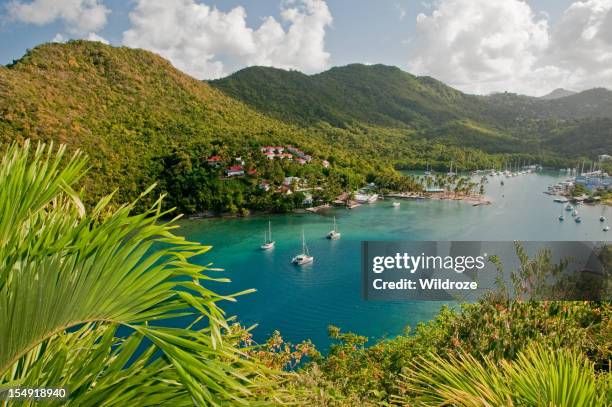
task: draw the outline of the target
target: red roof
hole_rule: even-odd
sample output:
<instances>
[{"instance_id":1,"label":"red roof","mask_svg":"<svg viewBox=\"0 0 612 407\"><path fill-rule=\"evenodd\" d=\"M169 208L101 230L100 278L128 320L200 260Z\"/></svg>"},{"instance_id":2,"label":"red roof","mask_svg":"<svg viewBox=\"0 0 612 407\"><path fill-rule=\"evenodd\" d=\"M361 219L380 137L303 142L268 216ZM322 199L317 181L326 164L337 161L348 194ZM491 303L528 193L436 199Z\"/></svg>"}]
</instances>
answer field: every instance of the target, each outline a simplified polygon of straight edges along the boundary
<instances>
[{"instance_id":1,"label":"red roof","mask_svg":"<svg viewBox=\"0 0 612 407\"><path fill-rule=\"evenodd\" d=\"M248 171L248 174L252 175L257 174L257 170L256 169L252 169Z\"/></svg>"},{"instance_id":2,"label":"red roof","mask_svg":"<svg viewBox=\"0 0 612 407\"><path fill-rule=\"evenodd\" d=\"M243 171L243 166L239 165L235 165L237 166L232 166L227 169L230 171Z\"/></svg>"},{"instance_id":3,"label":"red roof","mask_svg":"<svg viewBox=\"0 0 612 407\"><path fill-rule=\"evenodd\" d=\"M209 156L208 161L220 161L221 159L221 157L217 155L215 155L210 157Z\"/></svg>"}]
</instances>

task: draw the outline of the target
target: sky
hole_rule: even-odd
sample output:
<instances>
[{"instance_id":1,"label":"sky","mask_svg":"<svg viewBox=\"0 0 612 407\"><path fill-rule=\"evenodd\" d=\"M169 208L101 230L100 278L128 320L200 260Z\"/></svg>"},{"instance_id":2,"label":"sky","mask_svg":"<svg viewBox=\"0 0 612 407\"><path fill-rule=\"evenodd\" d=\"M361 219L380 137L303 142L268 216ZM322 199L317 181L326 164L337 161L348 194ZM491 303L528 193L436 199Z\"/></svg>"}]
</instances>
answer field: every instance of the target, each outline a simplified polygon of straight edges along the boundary
<instances>
[{"instance_id":1,"label":"sky","mask_svg":"<svg viewBox=\"0 0 612 407\"><path fill-rule=\"evenodd\" d=\"M153 51L170 60L175 67L199 79L211 79L225 76L247 66L261 65L298 70L309 74L351 63L395 65L413 74L432 76L465 92L483 94L506 91L540 96L560 87L577 91L595 87L612 88L612 0L236 0L0 0L0 64L7 64L23 55L26 50L41 43L81 38Z\"/></svg>"}]
</instances>

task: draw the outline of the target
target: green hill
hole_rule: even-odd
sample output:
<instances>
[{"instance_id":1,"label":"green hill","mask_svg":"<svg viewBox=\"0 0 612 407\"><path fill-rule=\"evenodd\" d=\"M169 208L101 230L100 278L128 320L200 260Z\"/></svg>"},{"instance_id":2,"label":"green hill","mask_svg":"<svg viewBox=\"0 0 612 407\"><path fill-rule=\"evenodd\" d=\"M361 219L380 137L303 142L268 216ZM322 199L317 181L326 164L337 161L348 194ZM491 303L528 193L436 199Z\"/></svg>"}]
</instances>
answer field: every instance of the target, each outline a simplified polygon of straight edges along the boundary
<instances>
[{"instance_id":1,"label":"green hill","mask_svg":"<svg viewBox=\"0 0 612 407\"><path fill-rule=\"evenodd\" d=\"M113 47L86 41L72 41L66 44L49 44L36 47L10 66L0 67L0 142L27 139L66 143L72 148L82 148L90 157L91 169L86 186L95 197L118 188L121 200L135 197L148 185L158 180L168 154L188 154L191 160L205 160L211 154L232 155L267 144L295 144L324 158L333 158L338 167L358 167L356 158L344 148L328 142L330 137L337 140L347 138L346 145L354 144L352 136L307 131L263 115L205 83L194 79L173 68L167 60L147 51ZM373 168L360 165L363 173Z\"/></svg>"},{"instance_id":2,"label":"green hill","mask_svg":"<svg viewBox=\"0 0 612 407\"><path fill-rule=\"evenodd\" d=\"M246 68L226 78L209 82L216 88L260 111L286 121L308 125L327 124L341 128L367 125L390 128L415 130L420 138L438 141L450 145L474 147L492 153L512 153L532 151L551 151L567 156L594 155L593 150L612 150L612 140L605 140L606 132L598 127L589 125L592 118L612 118L612 91L601 88L554 98L537 98L508 93L480 96L465 94L430 77L418 77L389 66L352 64L309 76L297 72L261 67ZM579 150L561 147L563 141L573 136L576 127L596 131L593 135L586 133L580 135L581 142L572 144ZM548 122L549 130L544 138L532 130L542 126L542 121ZM558 140L551 140L556 133Z\"/></svg>"},{"instance_id":3,"label":"green hill","mask_svg":"<svg viewBox=\"0 0 612 407\"><path fill-rule=\"evenodd\" d=\"M351 65L308 76L298 72L258 67L248 68L219 81L201 82L175 69L169 62L151 52L84 41L74 41L64 44L45 44L28 51L24 57L7 66L0 66L0 142L27 139L60 142L86 151L90 157L91 170L84 184L93 199L117 189L120 202L135 198L147 186L156 181L169 196L168 202L186 212L274 207L282 211L294 204L273 194L263 194L257 190L257 183L266 178L279 185L284 176L299 176L316 185L324 183L329 194L391 173L393 167L414 168L432 166L443 170L452 159L459 169L485 168L507 161L526 161L558 164L579 156L612 151L609 122L604 119L550 117L537 106L547 101L509 95L486 97L467 95L429 77L415 77L397 68L380 65ZM266 160L258 150L262 145L294 145L315 158L309 166ZM607 91L599 90L552 100L561 112L576 102L605 113ZM246 169L257 175L224 181L223 170L238 156L247 157ZM211 155L221 155L224 166L212 168L206 162ZM332 163L329 168L322 167L323 159ZM584 103L589 97L597 102Z\"/></svg>"},{"instance_id":4,"label":"green hill","mask_svg":"<svg viewBox=\"0 0 612 407\"><path fill-rule=\"evenodd\" d=\"M310 76L294 71L286 71L274 68L258 67L246 68L226 78L209 82L213 86L261 111L283 120L309 125L325 122L338 127L362 124L401 128L416 128L435 125L468 116L475 118L471 114L479 99L459 92L430 77L417 77L391 66L353 64Z\"/></svg>"}]
</instances>

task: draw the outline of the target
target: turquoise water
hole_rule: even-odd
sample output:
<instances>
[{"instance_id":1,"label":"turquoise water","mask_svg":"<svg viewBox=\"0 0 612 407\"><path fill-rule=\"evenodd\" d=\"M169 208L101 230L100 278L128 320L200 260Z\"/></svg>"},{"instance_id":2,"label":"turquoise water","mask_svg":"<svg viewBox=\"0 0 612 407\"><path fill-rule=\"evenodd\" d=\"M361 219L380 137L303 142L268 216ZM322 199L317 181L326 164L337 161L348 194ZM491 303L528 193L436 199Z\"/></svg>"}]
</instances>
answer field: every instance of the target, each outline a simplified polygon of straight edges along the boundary
<instances>
[{"instance_id":1,"label":"turquoise water","mask_svg":"<svg viewBox=\"0 0 612 407\"><path fill-rule=\"evenodd\" d=\"M557 220L565 204L554 203L551 197L542 193L548 185L565 179L554 174L530 174L512 178L496 177L490 179L486 194L492 201L492 205L475 207L468 203L456 201L402 201L400 208L393 208L390 201L383 201L351 210L334 209L316 214L258 216L238 219L219 219L184 221L180 232L189 239L212 245L214 250L195 260L203 264L211 263L225 271L218 273L233 280L230 284L215 285L215 289L225 292L234 292L253 287L258 292L241 297L237 303L223 303L228 315L237 315L244 325L258 324L254 339L262 341L278 328L285 338L295 342L310 338L321 349L328 347L327 326L331 324L373 338L390 337L400 334L406 326L431 319L443 304L428 302L366 302L361 299L360 242L365 240L609 240L609 232L603 232L599 218L602 214L612 218L610 207L581 205L578 209L583 221L578 225L568 215L563 223ZM302 228L315 261L312 265L300 268L290 265L291 257L300 252ZM277 247L266 253L259 250L268 221L272 220L272 232ZM332 216L336 216L342 239L335 241L325 240L325 234L332 228Z\"/></svg>"}]
</instances>

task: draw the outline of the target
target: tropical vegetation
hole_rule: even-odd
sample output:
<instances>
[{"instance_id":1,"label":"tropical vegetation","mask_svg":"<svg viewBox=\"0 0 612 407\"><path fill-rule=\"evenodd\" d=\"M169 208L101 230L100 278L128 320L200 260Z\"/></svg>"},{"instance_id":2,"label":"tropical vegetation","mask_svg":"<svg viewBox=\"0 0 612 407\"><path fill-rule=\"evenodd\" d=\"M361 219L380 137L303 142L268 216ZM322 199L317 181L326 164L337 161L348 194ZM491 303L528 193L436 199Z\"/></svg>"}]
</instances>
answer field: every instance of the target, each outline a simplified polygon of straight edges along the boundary
<instances>
[{"instance_id":1,"label":"tropical vegetation","mask_svg":"<svg viewBox=\"0 0 612 407\"><path fill-rule=\"evenodd\" d=\"M74 189L87 167L85 156L77 151L69 157L64 145L57 149L41 144L33 148L27 140L22 147L14 143L8 147L0 163L0 387L66 387L70 393L68 404L81 406L108 405L249 405L276 400L272 386L275 372L249 360L244 349L237 347L219 302L235 300L235 295L221 296L206 288L209 281L226 281L215 276L214 269L193 263L191 259L204 253L210 248L174 235L175 220L164 221L160 197L147 211L134 212L135 202L112 207L110 195L103 198L91 209L85 207L80 193Z\"/></svg>"},{"instance_id":2,"label":"tropical vegetation","mask_svg":"<svg viewBox=\"0 0 612 407\"><path fill-rule=\"evenodd\" d=\"M71 41L65 44L45 44L28 51L21 59L0 68L0 139L4 144L26 140L65 143L71 151L80 149L89 155L92 169L80 182L86 189L85 204L90 206L113 191L120 202L136 201L140 210L153 204L152 196L139 197L141 192L155 182L168 197L164 209L176 206L184 213L213 212L246 213L251 210L287 211L299 205L300 199L260 193L255 186L268 177L276 179L293 175L301 170L287 164L270 168L256 164L259 176L227 182L205 165L209 156L220 155L228 166L235 157L256 152L264 145L295 145L312 156L330 163L328 171L319 165L308 169L308 176L321 182L323 201L338 192L353 189L358 184L397 174L396 169L431 169L446 173L452 160L457 171L511 167L529 163L567 167L612 149L610 115L606 115L607 91L589 92L551 101L507 95L480 97L464 94L431 78L413 76L394 67L351 65L312 76L268 68L250 68L219 81L200 82L173 68L169 62L150 52L83 41ZM579 115L572 113L577 105L586 106ZM536 113L524 118L531 106Z\"/></svg>"},{"instance_id":3,"label":"tropical vegetation","mask_svg":"<svg viewBox=\"0 0 612 407\"><path fill-rule=\"evenodd\" d=\"M74 405L331 405L507 405L604 406L612 399L611 360L612 308L609 302L539 302L528 299L537 293L537 283L563 265L552 264L549 251L531 259L518 249L522 267L513 274L513 287L506 287L474 304L463 305L461 309L443 308L435 319L397 337L366 346L367 338L330 326L330 336L337 342L323 357L308 340L296 345L285 343L278 331L265 344L254 344L250 330L225 317L218 303L233 300L240 294L220 296L207 288L207 281L224 281L215 269L190 261L210 248L175 235L175 220L164 220L160 197L151 208L139 213L134 203L111 206L112 196L105 197L89 210L83 203L82 193L74 189L87 167L86 157L80 151L68 156L66 148L41 145L33 148L27 140L24 145L10 144L0 163L0 387L67 387L70 392L67 400L50 403ZM511 290L521 293L522 300L510 299ZM609 265L609 251L602 251L602 261Z\"/></svg>"}]
</instances>

